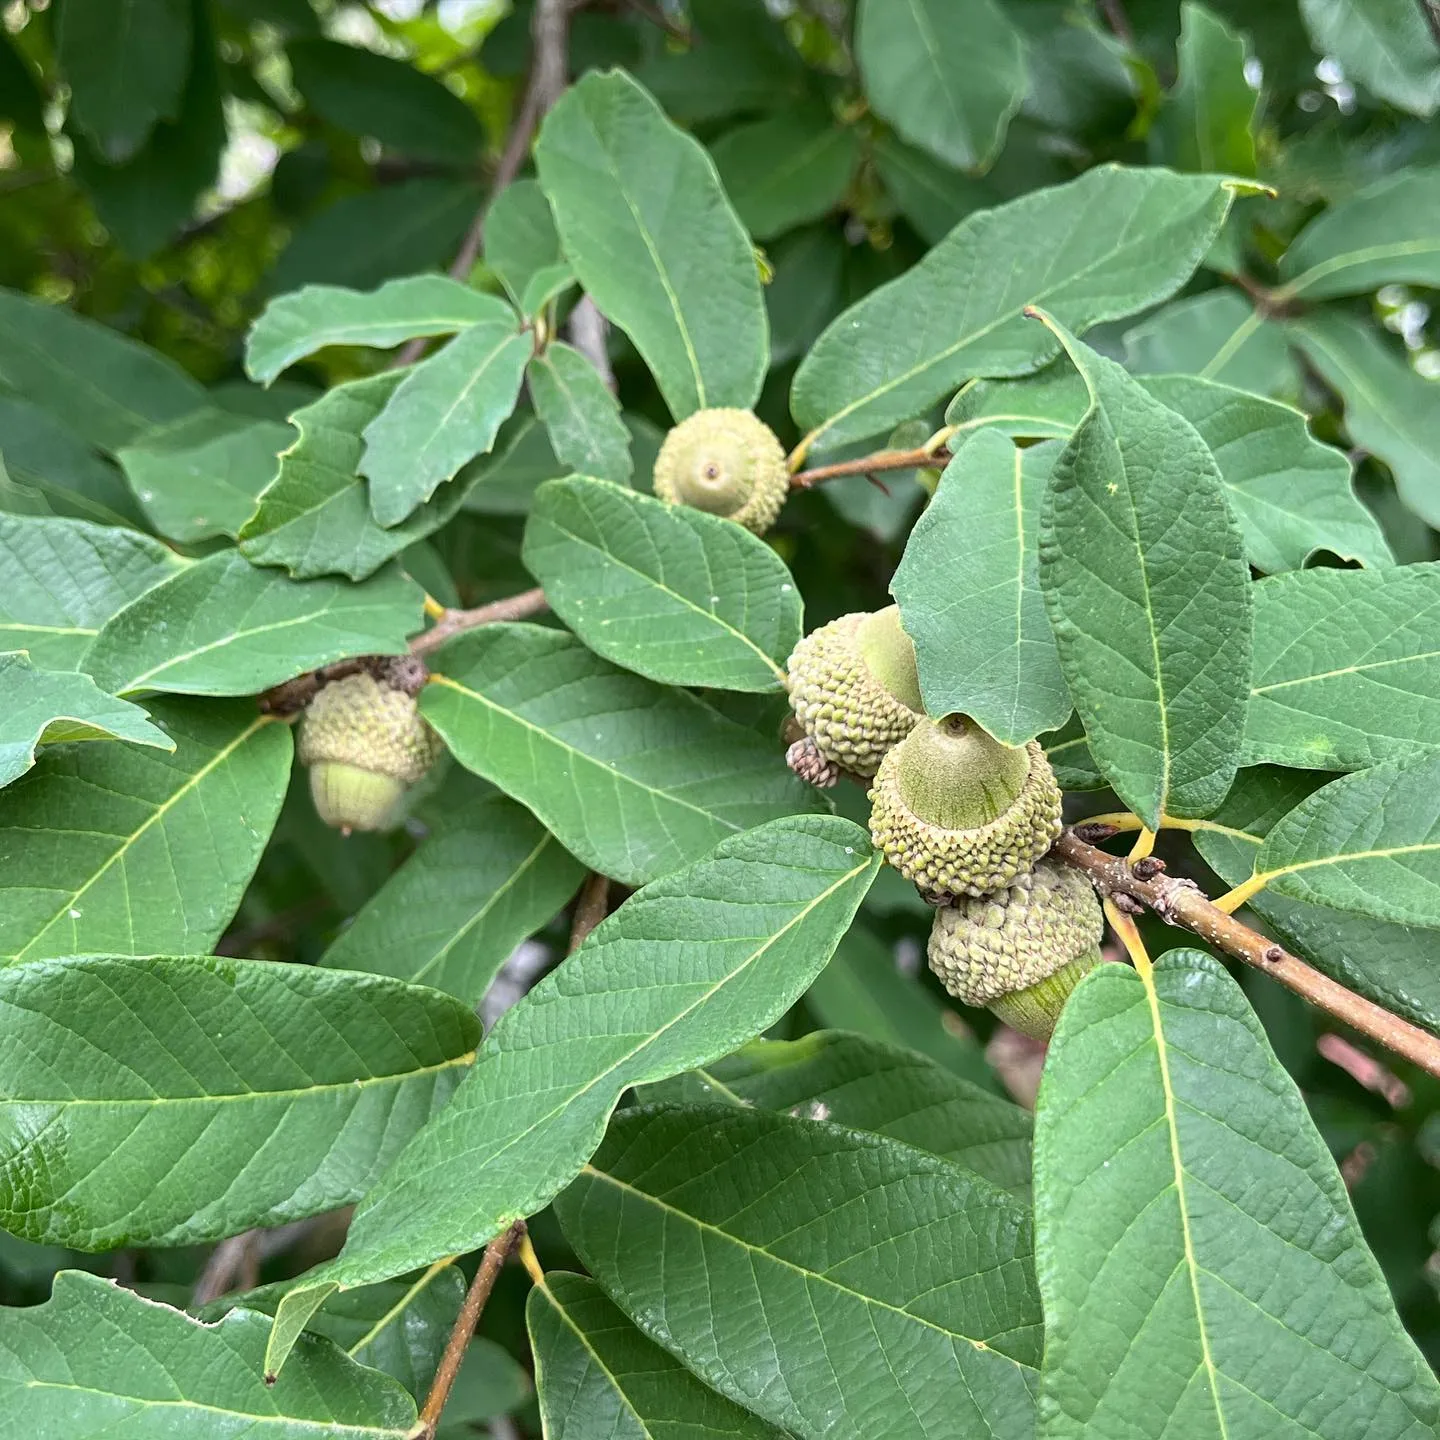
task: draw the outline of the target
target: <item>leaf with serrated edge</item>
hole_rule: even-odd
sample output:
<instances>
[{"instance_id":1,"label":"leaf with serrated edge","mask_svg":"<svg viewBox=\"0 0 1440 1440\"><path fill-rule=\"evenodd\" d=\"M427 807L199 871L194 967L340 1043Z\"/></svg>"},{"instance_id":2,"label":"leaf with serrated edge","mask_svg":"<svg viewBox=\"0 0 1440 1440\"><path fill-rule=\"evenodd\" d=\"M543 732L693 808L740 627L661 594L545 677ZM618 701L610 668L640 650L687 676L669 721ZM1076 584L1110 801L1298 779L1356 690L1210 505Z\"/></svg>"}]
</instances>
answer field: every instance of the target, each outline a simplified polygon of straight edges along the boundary
<instances>
[{"instance_id":1,"label":"leaf with serrated edge","mask_svg":"<svg viewBox=\"0 0 1440 1440\"><path fill-rule=\"evenodd\" d=\"M726 1103L827 1121L853 1129L870 1131L935 1154L1012 1192L1026 1193L1030 1185L1032 1121L1028 1111L961 1078L921 1054L862 1035L838 1031L815 1031L795 1041L756 1040L729 1056L643 1090L639 1097L643 1102Z\"/></svg>"},{"instance_id":2,"label":"leaf with serrated edge","mask_svg":"<svg viewBox=\"0 0 1440 1440\"><path fill-rule=\"evenodd\" d=\"M1270 830L1256 858L1253 885L1262 881L1279 894L1394 923L1440 928L1440 750L1405 763L1387 763L1337 779L1306 798Z\"/></svg>"},{"instance_id":3,"label":"leaf with serrated edge","mask_svg":"<svg viewBox=\"0 0 1440 1440\"><path fill-rule=\"evenodd\" d=\"M548 481L537 490L525 534L523 562L544 588L552 609L597 653L628 669L664 683L760 692L784 688L784 663L802 634L802 600L784 563L766 543L729 520L655 499L603 481L579 477Z\"/></svg>"},{"instance_id":4,"label":"leaf with serrated edge","mask_svg":"<svg viewBox=\"0 0 1440 1440\"><path fill-rule=\"evenodd\" d=\"M590 1278L553 1271L532 1289L526 1308L527 1324L535 1359L537 1396L548 1440L592 1440L601 1431L611 1440L651 1440L656 1435L682 1431L686 1440L781 1440L781 1433L714 1392L638 1331Z\"/></svg>"},{"instance_id":5,"label":"leaf with serrated edge","mask_svg":"<svg viewBox=\"0 0 1440 1440\"><path fill-rule=\"evenodd\" d=\"M568 470L627 485L633 470L629 432L621 417L619 404L592 363L575 348L555 341L529 363L527 377L536 412L546 427L554 452Z\"/></svg>"},{"instance_id":6,"label":"leaf with serrated edge","mask_svg":"<svg viewBox=\"0 0 1440 1440\"><path fill-rule=\"evenodd\" d=\"M652 371L666 403L677 421L700 409L726 406L750 408L758 398L768 363L768 324L752 246L726 197L710 157L694 138L674 127L645 89L621 71L588 74L563 95L542 124L535 155L540 181L549 200L568 260L602 312L630 336Z\"/></svg>"},{"instance_id":7,"label":"leaf with serrated edge","mask_svg":"<svg viewBox=\"0 0 1440 1440\"><path fill-rule=\"evenodd\" d=\"M254 567L237 551L225 551L193 564L108 619L84 660L84 667L104 688L118 694L147 690L217 696L253 694L312 669L355 654L402 654L408 637L423 624L423 591L394 566L357 585L338 580L292 581L277 572Z\"/></svg>"},{"instance_id":8,"label":"leaf with serrated edge","mask_svg":"<svg viewBox=\"0 0 1440 1440\"><path fill-rule=\"evenodd\" d=\"M779 820L723 841L705 858L642 889L595 929L584 944L498 1021L452 1103L418 1134L357 1209L343 1252L285 1301L294 1316L308 1315L336 1283L348 1288L475 1248L514 1221L547 1205L593 1152L620 1097L632 1085L655 1081L723 1055L775 1022L805 990L849 925L880 864L861 828L838 817L802 816ZM278 1342L268 1360L272 1369L284 1360Z\"/></svg>"},{"instance_id":9,"label":"leaf with serrated edge","mask_svg":"<svg viewBox=\"0 0 1440 1440\"><path fill-rule=\"evenodd\" d=\"M1034 1435L1033 1399L1041 1350L1041 1312L1031 1265L1032 1235L1026 1203L939 1158L882 1137L815 1121L724 1107L666 1107L628 1111L613 1123L605 1144L555 1205L567 1238L592 1274L641 1328L723 1394L803 1440L870 1440L879 1433L898 1440L967 1436L1014 1440Z\"/></svg>"},{"instance_id":10,"label":"leaf with serrated edge","mask_svg":"<svg viewBox=\"0 0 1440 1440\"><path fill-rule=\"evenodd\" d=\"M514 410L533 343L529 335L517 333L514 318L482 322L462 331L443 350L411 368L380 415L364 428L365 450L358 470L369 480L370 511L379 525L397 526L469 460L490 450L500 425Z\"/></svg>"},{"instance_id":11,"label":"leaf with serrated edge","mask_svg":"<svg viewBox=\"0 0 1440 1440\"><path fill-rule=\"evenodd\" d=\"M369 901L320 960L322 966L390 975L443 990L475 1005L515 947L554 916L583 880L584 868L525 809L505 797L492 796L468 807L453 825L425 839L414 854Z\"/></svg>"},{"instance_id":12,"label":"leaf with serrated edge","mask_svg":"<svg viewBox=\"0 0 1440 1440\"><path fill-rule=\"evenodd\" d=\"M1020 746L1044 731L1061 727L1073 709L1039 586L1037 532L1046 485L1061 448L1055 441L1022 450L997 431L983 430L963 440L945 470L934 498L914 527L890 588L899 602L904 628L914 641L922 695L929 714L963 712L1007 744Z\"/></svg>"},{"instance_id":13,"label":"leaf with serrated edge","mask_svg":"<svg viewBox=\"0 0 1440 1440\"><path fill-rule=\"evenodd\" d=\"M1257 171L1253 128L1260 92L1249 84L1245 71L1247 45L1243 36L1233 31L1205 7L1188 1L1181 6L1181 30L1177 48L1178 80L1158 118L1156 128L1165 157L1182 170L1252 175Z\"/></svg>"},{"instance_id":14,"label":"leaf with serrated edge","mask_svg":"<svg viewBox=\"0 0 1440 1440\"><path fill-rule=\"evenodd\" d=\"M473 1059L480 1032L468 1005L438 992L384 979L261 960L123 957L55 959L0 967L0 1224L32 1242L98 1250L138 1244L169 1246L200 1242L318 1214L359 1198L415 1132L445 1103Z\"/></svg>"},{"instance_id":15,"label":"leaf with serrated edge","mask_svg":"<svg viewBox=\"0 0 1440 1440\"><path fill-rule=\"evenodd\" d=\"M1152 974L1104 964L1084 980L1065 1008L1048 1055L1037 1108L1035 1141L1036 1261L1047 1321L1039 1432L1045 1440L1168 1432L1195 1440L1265 1440L1278 1434L1420 1440L1440 1422L1440 1391L1394 1312L1384 1279L1360 1235L1342 1181L1292 1082L1276 1061L1243 994L1215 961L1195 950L1174 950L1155 963Z\"/></svg>"},{"instance_id":16,"label":"leaf with serrated edge","mask_svg":"<svg viewBox=\"0 0 1440 1440\"><path fill-rule=\"evenodd\" d=\"M121 1433L143 1440L180 1435L265 1435L270 1440L311 1440L344 1436L346 1440L406 1440L417 1418L414 1401L395 1380L352 1361L327 1340L305 1335L286 1374L272 1385L262 1375L261 1362L272 1323L254 1312L238 1310L212 1326L93 1275L65 1270L56 1277L51 1298L42 1306L0 1310L0 1410L22 1424L26 1436L66 1436L68 1440L96 1440Z\"/></svg>"},{"instance_id":17,"label":"leaf with serrated edge","mask_svg":"<svg viewBox=\"0 0 1440 1440\"><path fill-rule=\"evenodd\" d=\"M1320 568L1272 577L1256 585L1254 671L1244 750L1245 764L1270 762L1310 769L1355 769L1429 750L1440 740L1440 561L1367 571Z\"/></svg>"},{"instance_id":18,"label":"leaf with serrated edge","mask_svg":"<svg viewBox=\"0 0 1440 1440\"><path fill-rule=\"evenodd\" d=\"M1055 335L1024 318L1026 306L1042 306L1077 333L1103 320L1121 318L1166 298L1182 285L1203 257L1230 208L1232 183L1213 176L1181 176L1160 168L1130 169L1108 165L1095 168L1070 183L1033 192L1000 207L971 214L907 273L874 291L833 320L796 372L791 395L792 413L808 434L806 447L831 449L876 435L919 414L973 375L1016 376L1036 371L1059 352ZM972 283L978 273L991 278L983 286Z\"/></svg>"},{"instance_id":19,"label":"leaf with serrated edge","mask_svg":"<svg viewBox=\"0 0 1440 1440\"><path fill-rule=\"evenodd\" d=\"M415 337L448 334L485 320L509 320L510 308L497 297L486 295L444 275L415 275L392 280L367 293L334 285L308 285L271 301L252 326L246 341L245 368L251 378L267 384L294 362L328 345L359 345L387 349Z\"/></svg>"},{"instance_id":20,"label":"leaf with serrated edge","mask_svg":"<svg viewBox=\"0 0 1440 1440\"><path fill-rule=\"evenodd\" d=\"M253 704L161 700L149 706L154 719L177 744L173 754L121 745L77 745L45 751L33 769L0 795L0 962L81 954L208 954L234 914L275 822L290 776L292 748L289 727L256 713Z\"/></svg>"},{"instance_id":21,"label":"leaf with serrated edge","mask_svg":"<svg viewBox=\"0 0 1440 1440\"><path fill-rule=\"evenodd\" d=\"M435 496L396 527L381 528L370 514L367 487L358 474L364 427L380 413L406 372L393 370L333 387L318 400L294 412L292 420L300 438L279 457L279 473L259 497L258 506L239 533L239 549L253 564L282 566L295 579L307 579L341 573L356 581L365 579L388 560L448 522L464 502L471 484L464 475L440 487Z\"/></svg>"},{"instance_id":22,"label":"leaf with serrated edge","mask_svg":"<svg viewBox=\"0 0 1440 1440\"><path fill-rule=\"evenodd\" d=\"M567 634L532 625L493 624L460 637L438 653L420 707L460 762L520 801L582 862L628 884L642 884L697 858L724 837L782 815L825 808L820 794L790 773L777 746L715 711L695 697L618 670Z\"/></svg>"},{"instance_id":23,"label":"leaf with serrated edge","mask_svg":"<svg viewBox=\"0 0 1440 1440\"><path fill-rule=\"evenodd\" d=\"M159 541L137 532L58 517L0 515L0 565L6 580L0 587L0 649L28 651L35 666L52 670L76 670L103 624L140 595L183 570L185 563Z\"/></svg>"},{"instance_id":24,"label":"leaf with serrated edge","mask_svg":"<svg viewBox=\"0 0 1440 1440\"><path fill-rule=\"evenodd\" d=\"M1054 469L1041 526L1039 575L1064 672L1086 731L1092 756L1119 796L1153 831L1163 815L1202 815L1222 802L1237 769L1250 679L1251 585L1240 532L1226 505L1220 472L1204 441L1190 423L1155 400L1120 368L1056 328L1090 392L1091 404Z\"/></svg>"},{"instance_id":25,"label":"leaf with serrated edge","mask_svg":"<svg viewBox=\"0 0 1440 1440\"><path fill-rule=\"evenodd\" d=\"M5 707L0 713L0 786L5 786L32 767L38 747L48 744L116 739L172 751L176 743L148 721L142 708L102 692L88 675L75 672L37 670L25 654L0 654L0 691L5 697Z\"/></svg>"}]
</instances>

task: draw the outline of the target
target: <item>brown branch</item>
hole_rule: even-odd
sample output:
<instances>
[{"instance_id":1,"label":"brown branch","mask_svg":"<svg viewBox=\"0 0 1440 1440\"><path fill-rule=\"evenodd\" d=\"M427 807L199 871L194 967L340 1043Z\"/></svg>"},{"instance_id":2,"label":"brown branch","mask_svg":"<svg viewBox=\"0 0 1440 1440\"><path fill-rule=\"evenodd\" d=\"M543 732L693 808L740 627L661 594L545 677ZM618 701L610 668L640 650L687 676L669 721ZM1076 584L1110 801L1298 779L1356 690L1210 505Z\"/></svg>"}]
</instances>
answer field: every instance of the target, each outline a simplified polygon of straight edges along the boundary
<instances>
[{"instance_id":1,"label":"brown branch","mask_svg":"<svg viewBox=\"0 0 1440 1440\"><path fill-rule=\"evenodd\" d=\"M593 930L607 917L610 882L608 876L592 870L587 876L579 892L573 915L571 932L567 954L574 954Z\"/></svg>"},{"instance_id":2,"label":"brown branch","mask_svg":"<svg viewBox=\"0 0 1440 1440\"><path fill-rule=\"evenodd\" d=\"M1151 909L1166 922L1186 928L1225 953L1255 967L1346 1024L1433 1075L1440 1076L1440 1039L1338 984L1258 932L1216 907L1192 882L1163 875L1153 863L1142 861L1134 870L1126 860L1100 851L1067 829L1050 854L1085 872L1103 896L1124 896Z\"/></svg>"},{"instance_id":3,"label":"brown branch","mask_svg":"<svg viewBox=\"0 0 1440 1440\"><path fill-rule=\"evenodd\" d=\"M492 205L523 167L540 121L561 95L568 81L569 0L538 0L532 19L533 63L521 107L497 167L489 194L478 209L447 272L452 278L465 281L482 248L485 221ZM418 337L408 342L397 355L392 368L399 368L413 363L425 353L430 337Z\"/></svg>"},{"instance_id":4,"label":"brown branch","mask_svg":"<svg viewBox=\"0 0 1440 1440\"><path fill-rule=\"evenodd\" d=\"M1421 14L1437 47L1440 47L1440 0L1417 0Z\"/></svg>"},{"instance_id":5,"label":"brown branch","mask_svg":"<svg viewBox=\"0 0 1440 1440\"><path fill-rule=\"evenodd\" d=\"M885 450L850 460L803 470L792 476L790 483L792 489L806 489L830 479L851 475L920 468L943 468L952 457L948 449L942 448L934 450L919 447L909 450Z\"/></svg>"},{"instance_id":6,"label":"brown branch","mask_svg":"<svg viewBox=\"0 0 1440 1440\"><path fill-rule=\"evenodd\" d=\"M254 1288L258 1283L259 1275L261 1230L252 1229L221 1241L215 1246L196 1283L191 1297L191 1308L203 1307L236 1289L245 1290Z\"/></svg>"},{"instance_id":7,"label":"brown branch","mask_svg":"<svg viewBox=\"0 0 1440 1440\"><path fill-rule=\"evenodd\" d=\"M453 1327L416 1427L409 1435L409 1440L432 1440L479 1319L505 1261L525 1229L524 1220L519 1220L488 1244Z\"/></svg>"},{"instance_id":8,"label":"brown branch","mask_svg":"<svg viewBox=\"0 0 1440 1440\"><path fill-rule=\"evenodd\" d=\"M412 655L423 656L432 653L456 634L491 623L516 620L543 612L548 606L543 590L538 587L470 610L446 610L433 628L411 639L410 648Z\"/></svg>"},{"instance_id":9,"label":"brown branch","mask_svg":"<svg viewBox=\"0 0 1440 1440\"><path fill-rule=\"evenodd\" d=\"M1134 36L1129 20L1121 0L1098 0L1098 6L1114 36L1128 47L1133 46Z\"/></svg>"}]
</instances>

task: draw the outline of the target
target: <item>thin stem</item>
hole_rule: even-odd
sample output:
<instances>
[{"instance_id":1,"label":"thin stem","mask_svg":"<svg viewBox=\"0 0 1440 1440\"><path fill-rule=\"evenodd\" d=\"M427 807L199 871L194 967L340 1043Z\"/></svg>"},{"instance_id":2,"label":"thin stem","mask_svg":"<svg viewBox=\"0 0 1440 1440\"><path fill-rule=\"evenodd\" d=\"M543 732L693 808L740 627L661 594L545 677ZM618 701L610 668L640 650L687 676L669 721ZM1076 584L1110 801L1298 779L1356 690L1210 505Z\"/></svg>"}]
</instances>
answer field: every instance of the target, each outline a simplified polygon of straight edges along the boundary
<instances>
[{"instance_id":1,"label":"thin stem","mask_svg":"<svg viewBox=\"0 0 1440 1440\"><path fill-rule=\"evenodd\" d=\"M923 446L907 450L889 450L877 452L851 460L802 470L792 476L790 483L792 489L806 489L830 479L851 475L928 467L943 468L952 457L947 448L931 449Z\"/></svg>"},{"instance_id":2,"label":"thin stem","mask_svg":"<svg viewBox=\"0 0 1440 1440\"><path fill-rule=\"evenodd\" d=\"M1232 914L1256 894L1264 889L1269 880L1269 875L1261 873L1253 875L1240 885L1214 900L1215 907L1227 914Z\"/></svg>"},{"instance_id":3,"label":"thin stem","mask_svg":"<svg viewBox=\"0 0 1440 1440\"><path fill-rule=\"evenodd\" d=\"M517 1253L533 1284L544 1287L544 1271L527 1230L520 1238Z\"/></svg>"},{"instance_id":4,"label":"thin stem","mask_svg":"<svg viewBox=\"0 0 1440 1440\"><path fill-rule=\"evenodd\" d=\"M1191 882L1162 875L1142 880L1124 859L1108 854L1080 840L1073 830L1064 832L1050 854L1086 873L1103 896L1125 895L1144 904L1169 923L1184 927L1229 955L1255 967L1331 1015L1433 1075L1440 1076L1440 1039L1331 980L1268 938L1244 925L1211 901Z\"/></svg>"},{"instance_id":5,"label":"thin stem","mask_svg":"<svg viewBox=\"0 0 1440 1440\"><path fill-rule=\"evenodd\" d=\"M573 914L571 934L567 954L574 954L589 935L608 914L609 877L592 870L582 885Z\"/></svg>"},{"instance_id":6,"label":"thin stem","mask_svg":"<svg viewBox=\"0 0 1440 1440\"><path fill-rule=\"evenodd\" d=\"M1147 974L1151 962L1143 940L1133 919L1119 909L1112 898L1106 896L1102 902L1106 919L1126 950L1135 968L1142 974Z\"/></svg>"},{"instance_id":7,"label":"thin stem","mask_svg":"<svg viewBox=\"0 0 1440 1440\"><path fill-rule=\"evenodd\" d=\"M1134 36L1129 20L1121 0L1098 0L1098 6L1113 34L1126 46L1133 46Z\"/></svg>"},{"instance_id":8,"label":"thin stem","mask_svg":"<svg viewBox=\"0 0 1440 1440\"><path fill-rule=\"evenodd\" d=\"M488 1244L453 1327L416 1427L410 1434L409 1440L432 1440L476 1326L505 1260L525 1230L524 1220L520 1220Z\"/></svg>"},{"instance_id":9,"label":"thin stem","mask_svg":"<svg viewBox=\"0 0 1440 1440\"><path fill-rule=\"evenodd\" d=\"M435 626L412 639L409 647L412 654L423 656L432 653L455 635L487 624L521 619L544 611L548 605L543 591L539 587L469 610L446 610Z\"/></svg>"}]
</instances>

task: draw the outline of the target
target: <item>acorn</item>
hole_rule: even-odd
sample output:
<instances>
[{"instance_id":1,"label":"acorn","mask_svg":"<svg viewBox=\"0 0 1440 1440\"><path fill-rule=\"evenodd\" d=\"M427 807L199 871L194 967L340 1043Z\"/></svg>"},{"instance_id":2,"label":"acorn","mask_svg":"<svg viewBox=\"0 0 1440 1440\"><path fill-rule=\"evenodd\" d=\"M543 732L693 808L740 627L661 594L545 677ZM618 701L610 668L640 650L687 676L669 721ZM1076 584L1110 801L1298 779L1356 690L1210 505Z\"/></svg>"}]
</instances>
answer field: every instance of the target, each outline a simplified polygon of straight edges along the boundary
<instances>
[{"instance_id":1,"label":"acorn","mask_svg":"<svg viewBox=\"0 0 1440 1440\"><path fill-rule=\"evenodd\" d=\"M362 671L328 683L319 690L305 712L299 732L298 751L301 762L309 767L312 798L322 821L345 832L387 829L408 787L423 778L443 747L440 739L420 715L414 696Z\"/></svg>"},{"instance_id":2,"label":"acorn","mask_svg":"<svg viewBox=\"0 0 1440 1440\"><path fill-rule=\"evenodd\" d=\"M874 776L884 755L908 734L923 715L913 642L901 627L898 607L892 606L874 613L849 613L802 638L789 658L787 669L792 711L814 748L829 766L867 778Z\"/></svg>"},{"instance_id":3,"label":"acorn","mask_svg":"<svg viewBox=\"0 0 1440 1440\"><path fill-rule=\"evenodd\" d=\"M962 895L981 896L1005 886L1032 867L1060 835L1062 796L1039 741L1015 748L1001 743L967 716L952 715L939 722L923 719L881 760L870 794L872 839L890 864L912 881L926 898L940 905Z\"/></svg>"},{"instance_id":4,"label":"acorn","mask_svg":"<svg viewBox=\"0 0 1440 1440\"><path fill-rule=\"evenodd\" d=\"M789 492L789 476L784 449L772 431L750 411L733 408L716 408L697 411L670 430L657 454L653 474L654 494L667 502L686 505L730 519L759 535L765 533L773 524Z\"/></svg>"},{"instance_id":5,"label":"acorn","mask_svg":"<svg viewBox=\"0 0 1440 1440\"><path fill-rule=\"evenodd\" d=\"M928 950L930 966L950 994L969 1006L984 1006L1014 1028L1037 1039L1049 1039L1067 998L1083 977L1100 962L1104 912L1090 883L1077 869L1043 858L1032 871L1021 872L1009 886L982 897L966 897L936 910Z\"/></svg>"}]
</instances>

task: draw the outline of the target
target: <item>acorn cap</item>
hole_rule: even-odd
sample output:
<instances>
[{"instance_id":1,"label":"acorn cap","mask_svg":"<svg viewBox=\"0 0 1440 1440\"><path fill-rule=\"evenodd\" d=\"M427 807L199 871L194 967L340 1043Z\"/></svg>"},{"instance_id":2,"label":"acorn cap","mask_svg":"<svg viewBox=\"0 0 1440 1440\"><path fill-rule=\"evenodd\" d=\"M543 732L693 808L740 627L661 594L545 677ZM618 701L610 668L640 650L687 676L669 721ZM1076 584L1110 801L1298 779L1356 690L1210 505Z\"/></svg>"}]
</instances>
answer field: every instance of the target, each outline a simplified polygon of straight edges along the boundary
<instances>
[{"instance_id":1,"label":"acorn cap","mask_svg":"<svg viewBox=\"0 0 1440 1440\"><path fill-rule=\"evenodd\" d=\"M943 902L964 895L980 896L1001 888L1032 867L1060 835L1062 796L1039 741L1020 747L1005 746L965 716L952 716L938 723L923 719L882 759L870 793L872 839L888 861L930 898Z\"/></svg>"},{"instance_id":2,"label":"acorn cap","mask_svg":"<svg viewBox=\"0 0 1440 1440\"><path fill-rule=\"evenodd\" d=\"M734 520L759 535L772 526L789 492L789 476L784 450L775 434L750 411L733 408L716 408L697 411L669 431L657 455L653 475L654 494L665 501L686 505Z\"/></svg>"},{"instance_id":3,"label":"acorn cap","mask_svg":"<svg viewBox=\"0 0 1440 1440\"><path fill-rule=\"evenodd\" d=\"M922 715L913 644L900 626L898 606L870 614L862 612L844 616L804 636L790 656L787 669L792 711L824 759L847 771L867 778L874 775L884 755L910 732Z\"/></svg>"},{"instance_id":4,"label":"acorn cap","mask_svg":"<svg viewBox=\"0 0 1440 1440\"><path fill-rule=\"evenodd\" d=\"M324 685L310 703L301 722L298 745L299 760L311 768L312 797L323 820L345 831L385 829L406 789L425 775L442 747L439 738L420 715L414 697L361 672Z\"/></svg>"}]
</instances>

